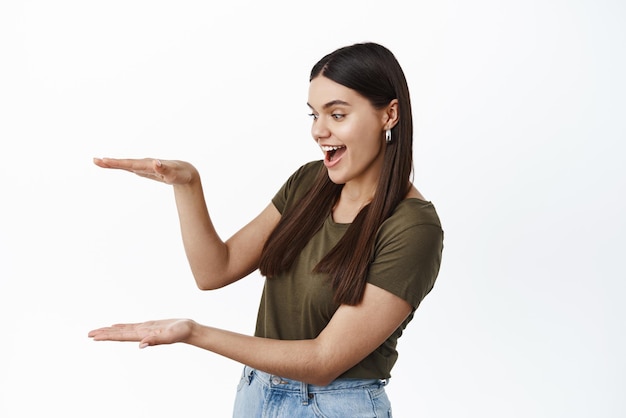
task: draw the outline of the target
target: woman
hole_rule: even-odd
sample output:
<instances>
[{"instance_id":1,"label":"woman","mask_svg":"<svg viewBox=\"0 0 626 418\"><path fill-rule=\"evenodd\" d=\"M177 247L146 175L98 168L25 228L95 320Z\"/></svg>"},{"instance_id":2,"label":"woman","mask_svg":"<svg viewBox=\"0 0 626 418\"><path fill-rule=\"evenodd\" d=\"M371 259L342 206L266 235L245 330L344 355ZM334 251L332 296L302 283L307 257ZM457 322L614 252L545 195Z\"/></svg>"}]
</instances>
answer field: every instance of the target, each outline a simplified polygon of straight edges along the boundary
<instances>
[{"instance_id":1,"label":"woman","mask_svg":"<svg viewBox=\"0 0 626 418\"><path fill-rule=\"evenodd\" d=\"M141 347L182 342L220 354L245 365L235 404L234 417L370 417L391 416L391 408L384 387L397 358L396 343L423 298L432 289L441 261L443 234L435 209L411 183L413 127L409 92L402 69L392 53L380 44L364 43L341 48L321 59L311 70L308 104L312 118L312 135L324 154L324 160L306 163L290 177L263 212L224 243L216 233L206 207L198 172L191 164L182 161L95 159L97 166L124 170L173 185L185 250L198 288L206 290L227 286L257 269L266 277L254 337L205 326L188 319L163 320L101 328L88 333L94 340L137 341Z\"/></svg>"}]
</instances>

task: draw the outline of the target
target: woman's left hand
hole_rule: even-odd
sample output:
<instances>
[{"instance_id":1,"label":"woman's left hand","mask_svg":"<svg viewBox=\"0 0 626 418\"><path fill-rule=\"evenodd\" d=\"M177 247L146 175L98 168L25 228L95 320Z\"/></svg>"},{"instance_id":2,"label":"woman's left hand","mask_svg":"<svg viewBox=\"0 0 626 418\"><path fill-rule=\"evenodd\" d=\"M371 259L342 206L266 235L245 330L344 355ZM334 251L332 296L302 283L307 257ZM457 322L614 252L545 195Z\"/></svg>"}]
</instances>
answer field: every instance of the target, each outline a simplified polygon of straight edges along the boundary
<instances>
[{"instance_id":1,"label":"woman's left hand","mask_svg":"<svg viewBox=\"0 0 626 418\"><path fill-rule=\"evenodd\" d=\"M148 346L184 342L189 338L196 323L192 320L186 319L169 319L167 320L160 320L131 324L116 324L109 327L100 328L90 331L88 335L95 341L131 341L140 342L139 347L143 348Z\"/></svg>"}]
</instances>

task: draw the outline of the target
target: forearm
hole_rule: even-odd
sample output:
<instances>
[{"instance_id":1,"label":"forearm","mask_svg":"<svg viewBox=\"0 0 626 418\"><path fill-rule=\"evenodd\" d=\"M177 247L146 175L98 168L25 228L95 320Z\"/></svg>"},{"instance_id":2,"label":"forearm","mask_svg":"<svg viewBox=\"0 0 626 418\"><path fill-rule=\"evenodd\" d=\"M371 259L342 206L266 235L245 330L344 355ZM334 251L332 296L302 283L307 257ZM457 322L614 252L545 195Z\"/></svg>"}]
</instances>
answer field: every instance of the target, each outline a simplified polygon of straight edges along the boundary
<instances>
[{"instance_id":1,"label":"forearm","mask_svg":"<svg viewBox=\"0 0 626 418\"><path fill-rule=\"evenodd\" d=\"M412 312L412 307L401 298L381 288L368 284L361 303L355 306L341 305L323 331L314 339L285 341L248 336L202 325L190 319L170 319L128 324L119 324L90 331L88 335L96 341L140 341L140 348L162 344L185 343L190 344L274 375L323 386L329 383L370 354L393 334Z\"/></svg>"},{"instance_id":2,"label":"forearm","mask_svg":"<svg viewBox=\"0 0 626 418\"><path fill-rule=\"evenodd\" d=\"M174 185L174 190L184 248L194 277L199 288L204 289L218 288L228 284L227 270L228 266L228 248L216 231L211 220L205 201L200 179L197 175L194 180L188 184L180 185Z\"/></svg>"},{"instance_id":3,"label":"forearm","mask_svg":"<svg viewBox=\"0 0 626 418\"><path fill-rule=\"evenodd\" d=\"M328 355L329 350L325 350L322 342L317 339L287 341L248 336L199 324L194 322L190 336L185 342L210 351L254 368L279 376L318 385L325 385L329 383L345 370L339 369Z\"/></svg>"}]
</instances>

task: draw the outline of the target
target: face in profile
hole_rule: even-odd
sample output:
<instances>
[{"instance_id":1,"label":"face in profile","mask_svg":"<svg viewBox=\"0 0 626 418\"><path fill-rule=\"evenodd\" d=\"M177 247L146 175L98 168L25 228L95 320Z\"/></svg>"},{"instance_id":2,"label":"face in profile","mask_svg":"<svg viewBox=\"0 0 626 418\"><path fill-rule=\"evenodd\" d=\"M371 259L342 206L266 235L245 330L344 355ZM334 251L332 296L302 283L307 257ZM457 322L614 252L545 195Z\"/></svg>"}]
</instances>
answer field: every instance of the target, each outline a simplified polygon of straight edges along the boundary
<instances>
[{"instance_id":1,"label":"face in profile","mask_svg":"<svg viewBox=\"0 0 626 418\"><path fill-rule=\"evenodd\" d=\"M355 91L331 80L323 76L318 76L310 82L308 102L313 120L311 132L314 140L318 143L324 155L324 163L327 168L330 179L337 184L344 184L350 182L367 184L371 183L376 184L382 164L385 146L384 135L385 126L388 120L387 109L375 109L368 100Z\"/></svg>"}]
</instances>

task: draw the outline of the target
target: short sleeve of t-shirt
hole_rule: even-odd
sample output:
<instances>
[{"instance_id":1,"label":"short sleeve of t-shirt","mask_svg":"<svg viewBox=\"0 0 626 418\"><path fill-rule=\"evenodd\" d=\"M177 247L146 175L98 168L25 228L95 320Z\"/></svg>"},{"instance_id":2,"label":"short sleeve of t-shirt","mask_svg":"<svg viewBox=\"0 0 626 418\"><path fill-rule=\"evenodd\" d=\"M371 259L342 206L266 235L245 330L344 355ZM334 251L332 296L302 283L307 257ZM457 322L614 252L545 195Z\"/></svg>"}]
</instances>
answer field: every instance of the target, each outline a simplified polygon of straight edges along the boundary
<instances>
[{"instance_id":1,"label":"short sleeve of t-shirt","mask_svg":"<svg viewBox=\"0 0 626 418\"><path fill-rule=\"evenodd\" d=\"M392 216L385 221L379 229L373 256L368 275L368 282L384 289L407 301L415 310L423 299L430 291L434 285L439 269L443 247L443 234L437 214L432 203L416 199L407 199L400 204Z\"/></svg>"}]
</instances>

